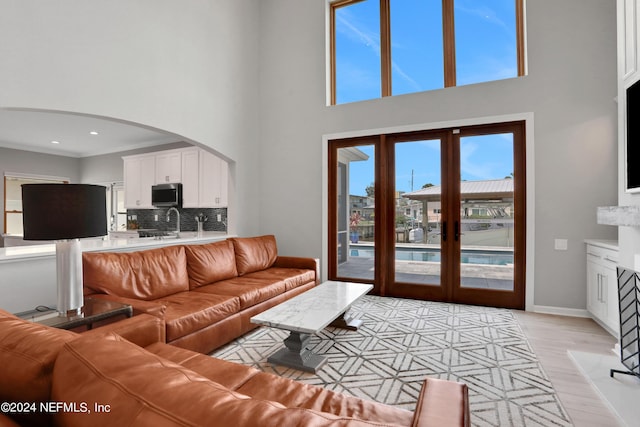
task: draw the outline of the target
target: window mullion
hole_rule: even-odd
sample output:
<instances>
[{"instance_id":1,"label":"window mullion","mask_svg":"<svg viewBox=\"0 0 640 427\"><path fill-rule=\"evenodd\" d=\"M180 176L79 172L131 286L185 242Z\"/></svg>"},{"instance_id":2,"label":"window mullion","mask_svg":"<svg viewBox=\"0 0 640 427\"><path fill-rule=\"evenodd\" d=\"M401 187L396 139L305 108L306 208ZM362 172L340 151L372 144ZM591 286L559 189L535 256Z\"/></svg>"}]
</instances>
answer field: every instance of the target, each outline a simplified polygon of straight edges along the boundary
<instances>
[{"instance_id":1,"label":"window mullion","mask_svg":"<svg viewBox=\"0 0 640 427\"><path fill-rule=\"evenodd\" d=\"M454 0L442 0L443 28L443 40L444 62L444 87L451 87L456 86L456 68L455 45L454 5Z\"/></svg>"},{"instance_id":2,"label":"window mullion","mask_svg":"<svg viewBox=\"0 0 640 427\"><path fill-rule=\"evenodd\" d=\"M391 45L390 14L390 0L380 0L380 38L381 60L381 94L383 97L392 95Z\"/></svg>"}]
</instances>

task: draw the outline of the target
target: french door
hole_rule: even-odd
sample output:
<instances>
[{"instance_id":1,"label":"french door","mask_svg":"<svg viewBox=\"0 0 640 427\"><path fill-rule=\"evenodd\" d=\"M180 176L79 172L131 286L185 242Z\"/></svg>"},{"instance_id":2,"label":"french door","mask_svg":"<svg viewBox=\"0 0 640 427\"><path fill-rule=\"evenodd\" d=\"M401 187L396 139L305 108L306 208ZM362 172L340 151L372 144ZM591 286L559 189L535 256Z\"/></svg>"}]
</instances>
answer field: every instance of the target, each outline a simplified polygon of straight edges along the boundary
<instances>
[{"instance_id":1,"label":"french door","mask_svg":"<svg viewBox=\"0 0 640 427\"><path fill-rule=\"evenodd\" d=\"M334 140L329 144L329 279L374 283L374 292L384 295L524 309L525 281L525 155L524 122L507 123Z\"/></svg>"}]
</instances>

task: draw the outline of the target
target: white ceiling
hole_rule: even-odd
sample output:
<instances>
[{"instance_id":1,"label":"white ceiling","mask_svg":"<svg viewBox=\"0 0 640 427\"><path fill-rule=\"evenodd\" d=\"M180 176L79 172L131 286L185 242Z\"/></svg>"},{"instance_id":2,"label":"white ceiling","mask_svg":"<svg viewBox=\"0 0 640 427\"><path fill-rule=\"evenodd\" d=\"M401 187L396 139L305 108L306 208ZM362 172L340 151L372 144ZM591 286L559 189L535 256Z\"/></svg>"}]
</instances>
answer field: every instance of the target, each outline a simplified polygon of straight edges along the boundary
<instances>
[{"instance_id":1,"label":"white ceiling","mask_svg":"<svg viewBox=\"0 0 640 427\"><path fill-rule=\"evenodd\" d=\"M11 148L74 157L86 157L181 141L180 137L176 135L112 120L90 116L66 113L33 111L29 110L0 109L0 147ZM98 135L90 135L91 131L98 132ZM50 141L59 141L56 145Z\"/></svg>"}]
</instances>

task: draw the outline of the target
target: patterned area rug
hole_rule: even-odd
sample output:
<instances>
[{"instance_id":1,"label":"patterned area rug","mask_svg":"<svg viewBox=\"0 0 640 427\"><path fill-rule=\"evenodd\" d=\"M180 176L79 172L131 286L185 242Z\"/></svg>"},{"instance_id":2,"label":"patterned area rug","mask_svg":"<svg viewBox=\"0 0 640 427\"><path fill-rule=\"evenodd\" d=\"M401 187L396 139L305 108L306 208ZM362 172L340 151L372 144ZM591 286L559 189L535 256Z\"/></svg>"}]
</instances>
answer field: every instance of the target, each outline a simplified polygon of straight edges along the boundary
<instances>
[{"instance_id":1,"label":"patterned area rug","mask_svg":"<svg viewBox=\"0 0 640 427\"><path fill-rule=\"evenodd\" d=\"M264 371L355 396L413 410L424 378L431 377L464 382L469 386L472 426L571 426L569 419L548 379L513 314L509 310L374 296L365 296L352 306L352 312L365 322L357 332L329 327L311 340L312 352L329 356L329 362L316 375L266 363L266 358L282 347L282 340L287 337L288 331L262 327L215 351L212 356L252 366Z\"/></svg>"}]
</instances>

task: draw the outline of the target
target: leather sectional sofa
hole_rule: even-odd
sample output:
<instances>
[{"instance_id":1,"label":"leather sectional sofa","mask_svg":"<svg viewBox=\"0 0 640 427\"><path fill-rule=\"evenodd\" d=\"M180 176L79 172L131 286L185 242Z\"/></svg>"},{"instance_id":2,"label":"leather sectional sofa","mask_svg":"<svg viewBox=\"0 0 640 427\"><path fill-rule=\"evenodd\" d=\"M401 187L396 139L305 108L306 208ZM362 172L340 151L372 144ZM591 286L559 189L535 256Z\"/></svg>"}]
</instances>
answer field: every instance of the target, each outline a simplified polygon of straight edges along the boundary
<instances>
[{"instance_id":1,"label":"leather sectional sofa","mask_svg":"<svg viewBox=\"0 0 640 427\"><path fill-rule=\"evenodd\" d=\"M134 315L144 313L155 315L165 322L167 343L202 353L208 353L258 326L250 323L251 317L315 286L319 280L318 260L311 258L278 256L275 236L232 238L223 241L205 244L179 245L126 253L104 252L83 252L83 275L85 296L107 299L129 304L133 307Z\"/></svg>"},{"instance_id":2,"label":"leather sectional sofa","mask_svg":"<svg viewBox=\"0 0 640 427\"><path fill-rule=\"evenodd\" d=\"M348 396L261 372L253 368L214 358L164 343L166 330L162 320L155 316L143 314L79 334L32 323L0 310L0 427L31 426L120 426L261 426L427 426L448 427L469 425L468 390L464 384L434 379L425 380L415 412L405 410Z\"/></svg>"}]
</instances>

